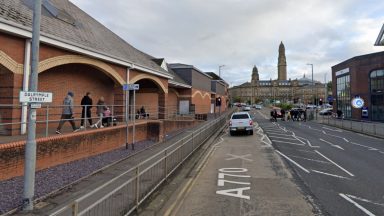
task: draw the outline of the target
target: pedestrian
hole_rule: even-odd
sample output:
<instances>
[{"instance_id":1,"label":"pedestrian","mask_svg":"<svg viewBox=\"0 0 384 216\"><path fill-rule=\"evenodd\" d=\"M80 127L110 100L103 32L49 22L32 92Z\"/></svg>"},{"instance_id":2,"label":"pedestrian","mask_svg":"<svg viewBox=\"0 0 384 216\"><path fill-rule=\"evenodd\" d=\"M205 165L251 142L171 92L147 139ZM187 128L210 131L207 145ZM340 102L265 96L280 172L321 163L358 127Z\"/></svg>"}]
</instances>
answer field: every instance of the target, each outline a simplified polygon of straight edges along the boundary
<instances>
[{"instance_id":1,"label":"pedestrian","mask_svg":"<svg viewBox=\"0 0 384 216\"><path fill-rule=\"evenodd\" d=\"M108 128L111 124L112 119L111 115L111 112L109 108L110 107L104 107L103 118L102 123L105 127L105 124Z\"/></svg>"},{"instance_id":2,"label":"pedestrian","mask_svg":"<svg viewBox=\"0 0 384 216\"><path fill-rule=\"evenodd\" d=\"M56 134L61 134L61 129L63 125L66 121L69 121L71 125L72 126L73 132L77 132L79 129L77 128L73 119L74 108L73 107L74 102L73 101L74 93L70 91L69 91L67 95L63 101L63 108L61 118L58 127L57 126Z\"/></svg>"},{"instance_id":3,"label":"pedestrian","mask_svg":"<svg viewBox=\"0 0 384 216\"><path fill-rule=\"evenodd\" d=\"M285 111L283 108L281 111L282 121L285 121Z\"/></svg>"},{"instance_id":4,"label":"pedestrian","mask_svg":"<svg viewBox=\"0 0 384 216\"><path fill-rule=\"evenodd\" d=\"M93 103L90 92L87 92L85 96L83 97L81 101L82 109L82 114L81 125L80 129L84 129L84 123L85 119L87 119L89 123L90 126L92 126L91 110Z\"/></svg>"},{"instance_id":5,"label":"pedestrian","mask_svg":"<svg viewBox=\"0 0 384 216\"><path fill-rule=\"evenodd\" d=\"M305 123L307 119L307 109L305 108L303 113L304 119Z\"/></svg>"},{"instance_id":6,"label":"pedestrian","mask_svg":"<svg viewBox=\"0 0 384 216\"><path fill-rule=\"evenodd\" d=\"M273 118L276 123L277 121L277 111L275 108L273 111Z\"/></svg>"},{"instance_id":7,"label":"pedestrian","mask_svg":"<svg viewBox=\"0 0 384 216\"><path fill-rule=\"evenodd\" d=\"M105 104L104 97L102 97L104 96L100 97L97 103L97 108L96 112L99 117L99 119L95 124L90 127L94 128L92 127L98 128L98 127L102 128L104 127L102 123L103 118L104 110L105 109L107 108Z\"/></svg>"},{"instance_id":8,"label":"pedestrian","mask_svg":"<svg viewBox=\"0 0 384 216\"><path fill-rule=\"evenodd\" d=\"M291 111L287 111L287 121L290 121L291 119Z\"/></svg>"}]
</instances>

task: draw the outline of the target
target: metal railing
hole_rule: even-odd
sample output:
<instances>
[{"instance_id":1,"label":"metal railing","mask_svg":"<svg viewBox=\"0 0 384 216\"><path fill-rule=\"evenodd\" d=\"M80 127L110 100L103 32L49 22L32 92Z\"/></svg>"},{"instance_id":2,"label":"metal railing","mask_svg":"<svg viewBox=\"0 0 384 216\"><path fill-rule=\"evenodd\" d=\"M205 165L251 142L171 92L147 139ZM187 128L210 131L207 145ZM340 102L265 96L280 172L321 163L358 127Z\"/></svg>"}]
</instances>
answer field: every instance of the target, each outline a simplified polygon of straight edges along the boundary
<instances>
[{"instance_id":1,"label":"metal railing","mask_svg":"<svg viewBox=\"0 0 384 216\"><path fill-rule=\"evenodd\" d=\"M141 113L140 110L143 105L138 105L134 107L129 105L128 109L128 121L144 119L150 119L155 120L160 118L164 119L181 120L190 119L207 120L206 116L197 114L191 112L187 114L179 114L177 106L169 106L165 107L153 106L144 106L145 113ZM26 128L28 121L22 121L21 116L22 110L26 108L26 105L16 104L17 105L5 104L0 104L0 135L20 135L24 134L22 128ZM56 105L48 104L43 106L37 110L36 122L37 126L37 137L46 137L54 133L61 119L63 105ZM88 120L92 118L93 124L100 119L96 112L97 108L97 105L93 105L91 111L92 112L91 117L86 115L82 118L82 107L87 111L87 106L80 106L78 105L74 107L73 119L63 119L66 120L71 120L75 121L77 127L80 127L80 122L84 120L84 131L90 126ZM110 117L108 122L110 126L126 124L126 109L125 105L108 105L104 105L110 109Z\"/></svg>"},{"instance_id":2,"label":"metal railing","mask_svg":"<svg viewBox=\"0 0 384 216\"><path fill-rule=\"evenodd\" d=\"M154 155L130 169L110 180L91 192L86 194L72 202L68 205L51 214L52 216L61 215L90 215L94 216L101 215L128 215L138 208L143 201L151 195L170 175L214 133L224 127L231 112L226 112L224 115L212 121L208 122L204 125L196 130L187 132L183 137L163 150Z\"/></svg>"},{"instance_id":3,"label":"metal railing","mask_svg":"<svg viewBox=\"0 0 384 216\"><path fill-rule=\"evenodd\" d=\"M340 128L358 132L366 134L371 135L382 137L384 137L384 123L376 122L363 121L351 120L342 118L338 118L333 115L328 115L330 116L323 116L320 120L321 123L326 124L333 126L339 127Z\"/></svg>"}]
</instances>

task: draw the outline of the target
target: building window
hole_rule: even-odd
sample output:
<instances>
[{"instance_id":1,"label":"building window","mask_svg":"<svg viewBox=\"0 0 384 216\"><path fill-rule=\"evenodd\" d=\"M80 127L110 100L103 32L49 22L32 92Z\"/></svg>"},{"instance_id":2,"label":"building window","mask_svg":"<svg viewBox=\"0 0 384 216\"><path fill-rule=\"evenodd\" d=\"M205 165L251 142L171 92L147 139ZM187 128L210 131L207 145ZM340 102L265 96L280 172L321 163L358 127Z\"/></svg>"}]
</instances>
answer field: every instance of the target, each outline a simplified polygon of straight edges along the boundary
<instances>
[{"instance_id":1,"label":"building window","mask_svg":"<svg viewBox=\"0 0 384 216\"><path fill-rule=\"evenodd\" d=\"M337 94L337 110L341 110L345 118L351 118L351 104L350 85L350 75L348 74L340 77L337 77L337 84L336 88Z\"/></svg>"},{"instance_id":2,"label":"building window","mask_svg":"<svg viewBox=\"0 0 384 216\"><path fill-rule=\"evenodd\" d=\"M380 69L382 70L376 70L371 72L370 75L370 81L371 101L371 112L372 120L377 121L384 121L384 114L383 116L384 110L384 69Z\"/></svg>"}]
</instances>

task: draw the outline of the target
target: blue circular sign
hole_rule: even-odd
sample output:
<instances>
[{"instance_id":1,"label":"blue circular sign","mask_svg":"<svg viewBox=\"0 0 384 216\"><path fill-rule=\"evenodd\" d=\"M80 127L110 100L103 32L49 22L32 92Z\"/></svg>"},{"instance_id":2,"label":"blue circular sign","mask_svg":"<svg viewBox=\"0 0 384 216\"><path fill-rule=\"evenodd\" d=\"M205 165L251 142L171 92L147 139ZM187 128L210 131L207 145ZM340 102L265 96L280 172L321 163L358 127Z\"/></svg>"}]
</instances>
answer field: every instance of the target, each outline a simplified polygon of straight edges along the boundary
<instances>
[{"instance_id":1,"label":"blue circular sign","mask_svg":"<svg viewBox=\"0 0 384 216\"><path fill-rule=\"evenodd\" d=\"M364 106L364 100L361 98L354 98L351 103L352 107L360 109L361 108Z\"/></svg>"}]
</instances>

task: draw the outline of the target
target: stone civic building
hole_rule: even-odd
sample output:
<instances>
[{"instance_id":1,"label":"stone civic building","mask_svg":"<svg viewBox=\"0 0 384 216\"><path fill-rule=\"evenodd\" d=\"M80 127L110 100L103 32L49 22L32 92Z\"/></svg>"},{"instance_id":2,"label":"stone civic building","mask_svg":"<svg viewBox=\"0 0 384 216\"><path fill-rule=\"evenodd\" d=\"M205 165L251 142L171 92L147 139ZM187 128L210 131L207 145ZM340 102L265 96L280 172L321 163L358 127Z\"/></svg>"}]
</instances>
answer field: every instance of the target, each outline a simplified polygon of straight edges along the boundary
<instances>
[{"instance_id":1,"label":"stone civic building","mask_svg":"<svg viewBox=\"0 0 384 216\"><path fill-rule=\"evenodd\" d=\"M240 102L250 103L252 104L268 100L297 103L302 103L307 104L316 102L320 99L324 100L325 96L325 85L315 80L312 86L312 81L304 76L302 78L293 80L287 78L287 65L284 45L281 41L279 48L278 65L278 80L259 80L259 72L256 66L253 67L251 78L251 82L247 82L229 89L229 94L233 103L236 100L240 100Z\"/></svg>"}]
</instances>

